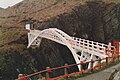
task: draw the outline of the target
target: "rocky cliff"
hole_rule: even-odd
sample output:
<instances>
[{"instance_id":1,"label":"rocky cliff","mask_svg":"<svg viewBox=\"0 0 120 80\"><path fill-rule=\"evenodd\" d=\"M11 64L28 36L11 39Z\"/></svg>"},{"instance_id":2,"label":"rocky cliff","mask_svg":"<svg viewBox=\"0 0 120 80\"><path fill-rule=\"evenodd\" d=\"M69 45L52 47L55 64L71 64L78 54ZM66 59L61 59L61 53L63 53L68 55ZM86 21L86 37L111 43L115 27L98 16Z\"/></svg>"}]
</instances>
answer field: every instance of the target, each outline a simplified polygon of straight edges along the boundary
<instances>
[{"instance_id":1,"label":"rocky cliff","mask_svg":"<svg viewBox=\"0 0 120 80\"><path fill-rule=\"evenodd\" d=\"M111 42L116 39L120 40L120 17L119 19L120 13L120 7L119 0L83 0L53 0L25 0L21 2L12 7L10 7L0 12L0 58L0 71L1 75L0 75L3 80L9 80L5 78L9 77L10 80L16 78L19 72L20 73L28 74L31 73L44 69L48 66L53 67L64 65L66 63L70 64L75 63L71 53L67 47L61 45L56 43L49 40L43 39L40 47L36 49L28 49L26 48L27 44L27 32L24 28L25 22L30 20L34 21L35 27L36 29L40 29L40 30L52 27L54 27L58 28L62 30L71 36L79 37L87 39L106 43ZM75 69L71 69L70 72L75 71ZM57 71L52 75L56 76Z\"/></svg>"}]
</instances>

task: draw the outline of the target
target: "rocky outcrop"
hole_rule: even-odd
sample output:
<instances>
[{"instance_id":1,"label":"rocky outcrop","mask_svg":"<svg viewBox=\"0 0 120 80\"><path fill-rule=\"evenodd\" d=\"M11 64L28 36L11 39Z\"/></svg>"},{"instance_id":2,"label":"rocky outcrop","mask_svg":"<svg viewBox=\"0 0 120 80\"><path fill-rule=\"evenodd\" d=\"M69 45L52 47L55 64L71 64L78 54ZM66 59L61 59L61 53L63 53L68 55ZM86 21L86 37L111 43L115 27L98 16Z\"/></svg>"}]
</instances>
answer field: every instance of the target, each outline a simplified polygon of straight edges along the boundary
<instances>
[{"instance_id":1,"label":"rocky outcrop","mask_svg":"<svg viewBox=\"0 0 120 80\"><path fill-rule=\"evenodd\" d=\"M109 1L109 3L104 0L105 1L90 1L84 0L83 2L80 0L69 0L71 1L63 0L45 0L47 1L41 0L26 0L12 7L6 9L4 13L4 18L1 19L1 25L3 26L7 25L9 27L9 25L12 26L17 30L18 26L15 26L19 24L22 28L23 27L26 21L33 20L35 25L35 28L38 29L42 30L47 28L54 27L58 28L62 30L71 36L79 37L87 39L106 43L111 42L116 39L120 40L120 26L119 28L120 21L120 17L119 19L120 13L120 4L118 3L114 3ZM70 64L75 63L71 53L67 47L61 45L56 43L49 40L43 39L41 44L39 48L35 49L28 49L26 48L27 42L27 36L28 35L23 35L23 33L25 34L25 32L21 31L20 35L22 35L19 39L18 38L13 41L13 38L11 42L4 44L0 50L3 50L6 46L7 48L4 52L0 52L2 53L1 55L3 59L1 60L3 61L7 60L4 65L4 67L1 63L2 67L1 71L5 73L1 75L4 77L3 79L8 75L12 78L10 79L17 78L15 77L20 72L16 69L19 69L21 74L22 73L28 74L39 70L45 69L47 66L54 67L61 66L65 64L66 63ZM61 72L63 71L58 71L51 73L55 76L63 73ZM70 72L76 71L78 69L76 68L72 68L71 70L70 68ZM18 61L15 56L19 56L20 60L20 61L16 63L16 62L13 61ZM6 66L9 65L9 62L15 66L11 65L8 67ZM10 72L9 69L8 70L9 67L11 71L13 68L13 72ZM10 54L4 56L2 54ZM30 66L27 69L26 66ZM6 74L9 72L11 73L10 74ZM10 20L6 22L5 20ZM3 30L4 36L5 34ZM8 48L9 46L10 48L9 50ZM16 74L14 75L10 75L12 74ZM18 32L17 35L19 35ZM24 63L25 66L23 66Z\"/></svg>"}]
</instances>

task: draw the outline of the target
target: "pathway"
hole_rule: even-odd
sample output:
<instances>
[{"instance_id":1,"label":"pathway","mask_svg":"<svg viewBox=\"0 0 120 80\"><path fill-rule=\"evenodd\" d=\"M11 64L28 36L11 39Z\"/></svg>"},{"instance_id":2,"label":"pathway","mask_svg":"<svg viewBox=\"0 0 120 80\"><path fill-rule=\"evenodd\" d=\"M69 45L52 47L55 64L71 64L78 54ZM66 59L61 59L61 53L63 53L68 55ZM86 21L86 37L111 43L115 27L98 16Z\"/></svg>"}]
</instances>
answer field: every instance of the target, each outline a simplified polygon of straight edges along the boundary
<instances>
[{"instance_id":1,"label":"pathway","mask_svg":"<svg viewBox=\"0 0 120 80\"><path fill-rule=\"evenodd\" d=\"M120 63L116 65L105 70L101 71L100 72L89 75L78 79L76 80L104 80L109 79L110 76L112 72L116 69L120 71Z\"/></svg>"}]
</instances>

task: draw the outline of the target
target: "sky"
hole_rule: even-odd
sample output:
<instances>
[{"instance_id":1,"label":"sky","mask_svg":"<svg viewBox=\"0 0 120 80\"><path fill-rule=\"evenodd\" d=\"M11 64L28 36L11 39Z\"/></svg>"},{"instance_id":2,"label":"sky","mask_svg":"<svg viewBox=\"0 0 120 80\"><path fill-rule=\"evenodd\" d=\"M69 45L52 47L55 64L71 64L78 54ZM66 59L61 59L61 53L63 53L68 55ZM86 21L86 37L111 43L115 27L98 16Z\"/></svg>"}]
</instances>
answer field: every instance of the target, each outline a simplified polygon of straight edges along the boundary
<instances>
[{"instance_id":1,"label":"sky","mask_svg":"<svg viewBox=\"0 0 120 80\"><path fill-rule=\"evenodd\" d=\"M0 7L5 8L9 7L7 6L12 6L16 4L16 3L20 3L19 2L24 0L0 0Z\"/></svg>"}]
</instances>

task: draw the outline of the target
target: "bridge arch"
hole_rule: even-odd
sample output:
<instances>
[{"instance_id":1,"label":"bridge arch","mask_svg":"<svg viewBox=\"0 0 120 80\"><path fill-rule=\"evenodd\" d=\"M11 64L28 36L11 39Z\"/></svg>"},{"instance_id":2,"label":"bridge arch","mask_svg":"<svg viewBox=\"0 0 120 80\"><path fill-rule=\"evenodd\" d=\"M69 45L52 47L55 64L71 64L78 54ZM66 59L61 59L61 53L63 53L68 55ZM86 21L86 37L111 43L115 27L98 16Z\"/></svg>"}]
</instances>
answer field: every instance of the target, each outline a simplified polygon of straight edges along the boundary
<instances>
[{"instance_id":1,"label":"bridge arch","mask_svg":"<svg viewBox=\"0 0 120 80\"><path fill-rule=\"evenodd\" d=\"M43 38L44 38L54 41L58 43L67 46L65 47L69 47L68 48L71 52L75 60L75 61L77 64L81 62L80 61L77 57L76 52L72 47L71 44L66 40L70 40L73 38L70 37L65 33L60 30L55 29L57 28L52 29L54 28L48 28L50 29L46 29L40 32L36 30L36 32L33 31L31 34L31 31L28 35L30 39L31 39L33 40L29 40L28 48L31 46L35 46L35 45L39 46L42 39ZM80 66L78 66L79 71L80 70Z\"/></svg>"}]
</instances>

